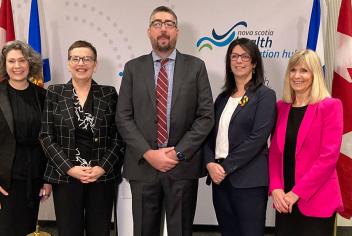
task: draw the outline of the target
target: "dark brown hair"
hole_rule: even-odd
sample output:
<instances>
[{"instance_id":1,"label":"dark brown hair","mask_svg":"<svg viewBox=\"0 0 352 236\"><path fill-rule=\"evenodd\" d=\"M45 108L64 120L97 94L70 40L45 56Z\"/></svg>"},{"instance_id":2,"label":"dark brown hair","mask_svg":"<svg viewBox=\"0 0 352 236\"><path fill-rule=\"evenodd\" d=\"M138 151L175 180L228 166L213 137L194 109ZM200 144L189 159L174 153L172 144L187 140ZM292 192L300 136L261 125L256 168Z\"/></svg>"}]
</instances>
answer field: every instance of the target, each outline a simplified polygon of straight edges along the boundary
<instances>
[{"instance_id":1,"label":"dark brown hair","mask_svg":"<svg viewBox=\"0 0 352 236\"><path fill-rule=\"evenodd\" d=\"M88 48L92 50L94 55L94 60L98 59L97 58L97 51L95 47L90 43L86 41L82 40L78 40L71 44L71 45L68 50L68 59L70 59L70 53L73 49L78 48Z\"/></svg>"}]
</instances>

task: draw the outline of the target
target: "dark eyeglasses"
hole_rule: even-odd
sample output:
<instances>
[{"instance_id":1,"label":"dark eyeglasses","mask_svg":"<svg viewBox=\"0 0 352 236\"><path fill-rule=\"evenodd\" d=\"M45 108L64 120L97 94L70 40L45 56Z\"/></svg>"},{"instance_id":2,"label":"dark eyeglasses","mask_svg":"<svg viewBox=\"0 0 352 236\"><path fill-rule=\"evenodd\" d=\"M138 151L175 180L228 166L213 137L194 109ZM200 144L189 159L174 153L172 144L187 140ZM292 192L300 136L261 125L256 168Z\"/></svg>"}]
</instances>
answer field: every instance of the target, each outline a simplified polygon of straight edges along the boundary
<instances>
[{"instance_id":1,"label":"dark eyeglasses","mask_svg":"<svg viewBox=\"0 0 352 236\"><path fill-rule=\"evenodd\" d=\"M164 25L166 29L174 29L176 26L176 22L169 20L164 21L164 22L160 20L155 20L150 23L151 28L152 27L158 29L162 28L162 25Z\"/></svg>"},{"instance_id":2,"label":"dark eyeglasses","mask_svg":"<svg viewBox=\"0 0 352 236\"><path fill-rule=\"evenodd\" d=\"M251 60L251 56L249 54L245 53L241 54L234 53L230 55L230 56L231 61L237 61L239 57L240 58L242 58L240 59L244 62L247 62Z\"/></svg>"},{"instance_id":3,"label":"dark eyeglasses","mask_svg":"<svg viewBox=\"0 0 352 236\"><path fill-rule=\"evenodd\" d=\"M80 56L71 56L70 55L69 60L72 64L79 64L80 60L82 60L82 63L86 65L88 64L92 64L95 60L95 58L90 56L78 57Z\"/></svg>"}]
</instances>

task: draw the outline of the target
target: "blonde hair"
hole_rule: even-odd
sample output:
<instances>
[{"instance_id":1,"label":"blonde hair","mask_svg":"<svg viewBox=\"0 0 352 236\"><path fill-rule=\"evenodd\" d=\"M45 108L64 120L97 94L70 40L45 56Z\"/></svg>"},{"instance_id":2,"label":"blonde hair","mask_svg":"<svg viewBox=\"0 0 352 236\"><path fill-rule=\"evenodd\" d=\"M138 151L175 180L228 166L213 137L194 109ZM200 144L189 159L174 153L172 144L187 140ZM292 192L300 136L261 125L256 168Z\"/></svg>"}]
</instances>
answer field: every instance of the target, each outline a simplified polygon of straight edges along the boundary
<instances>
[{"instance_id":1,"label":"blonde hair","mask_svg":"<svg viewBox=\"0 0 352 236\"><path fill-rule=\"evenodd\" d=\"M327 89L324 79L324 74L320 60L318 56L314 51L308 49L306 50L297 51L289 60L285 75L283 95L283 101L289 103L293 103L295 99L295 93L290 85L289 80L289 76L291 69L297 65L302 63L306 65L308 69L313 75L313 79L311 87L310 95L309 100L309 104L317 103L327 97L330 97L330 94Z\"/></svg>"}]
</instances>

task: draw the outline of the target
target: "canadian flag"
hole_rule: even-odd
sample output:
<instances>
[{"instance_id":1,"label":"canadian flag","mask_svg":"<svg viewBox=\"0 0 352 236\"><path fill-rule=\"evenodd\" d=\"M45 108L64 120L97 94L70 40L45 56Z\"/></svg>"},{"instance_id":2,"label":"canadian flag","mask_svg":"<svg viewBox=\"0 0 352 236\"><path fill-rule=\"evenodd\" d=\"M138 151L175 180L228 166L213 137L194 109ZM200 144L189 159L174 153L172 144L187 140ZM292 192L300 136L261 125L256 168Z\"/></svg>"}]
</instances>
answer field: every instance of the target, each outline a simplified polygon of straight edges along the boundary
<instances>
[{"instance_id":1,"label":"canadian flag","mask_svg":"<svg viewBox=\"0 0 352 236\"><path fill-rule=\"evenodd\" d=\"M344 119L344 129L340 157L337 164L337 169L342 195L344 206L344 212L340 215L348 219L352 217L352 11L351 0L342 0L340 10L337 29L335 64L335 68L332 89L332 96L340 99L343 105Z\"/></svg>"},{"instance_id":2,"label":"canadian flag","mask_svg":"<svg viewBox=\"0 0 352 236\"><path fill-rule=\"evenodd\" d=\"M2 0L0 10L0 50L6 42L11 41L15 39L15 33L14 29L12 11L11 0Z\"/></svg>"}]
</instances>

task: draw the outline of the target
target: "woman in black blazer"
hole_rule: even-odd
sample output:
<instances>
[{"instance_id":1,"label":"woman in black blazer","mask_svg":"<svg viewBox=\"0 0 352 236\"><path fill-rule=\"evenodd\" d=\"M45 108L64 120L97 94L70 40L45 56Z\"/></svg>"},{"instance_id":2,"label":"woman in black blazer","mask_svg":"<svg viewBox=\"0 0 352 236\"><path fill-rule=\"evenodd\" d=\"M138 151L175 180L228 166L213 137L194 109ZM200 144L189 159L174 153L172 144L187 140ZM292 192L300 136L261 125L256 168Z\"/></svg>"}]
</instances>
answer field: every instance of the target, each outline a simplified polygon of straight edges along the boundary
<instances>
[{"instance_id":1,"label":"woman in black blazer","mask_svg":"<svg viewBox=\"0 0 352 236\"><path fill-rule=\"evenodd\" d=\"M91 78L97 67L97 52L93 45L85 41L76 41L68 48L68 68L73 78L66 84L49 85L42 120L42 129L40 135L40 139L48 160L44 178L53 185L53 194L55 211L59 235L68 236L75 236L92 235L97 236L110 235L111 218L114 196L117 189L117 185L121 180L120 172L124 151L124 145L118 133L115 123L116 104L118 96L115 87L99 85Z\"/></svg>"},{"instance_id":2,"label":"woman in black blazer","mask_svg":"<svg viewBox=\"0 0 352 236\"><path fill-rule=\"evenodd\" d=\"M44 184L43 179L43 175L46 163L46 159L38 139L41 123L41 116L45 95L45 90L29 81L29 78L41 76L42 70L42 64L40 55L35 52L30 46L20 41L13 41L6 44L2 49L0 59L0 78L5 78L0 84L0 235L23 236L35 231L38 214L39 204L40 199L47 199L51 192L51 188L50 184Z\"/></svg>"},{"instance_id":3,"label":"woman in black blazer","mask_svg":"<svg viewBox=\"0 0 352 236\"><path fill-rule=\"evenodd\" d=\"M235 40L229 45L226 56L226 78L224 90L217 98L215 102L215 126L205 145L205 157L206 167L213 184L213 203L222 236L264 236L265 220L268 191L268 153L267 140L273 128L275 120L275 105L276 99L275 92L264 85L264 76L262 59L257 46L250 39L240 38Z\"/></svg>"}]
</instances>

